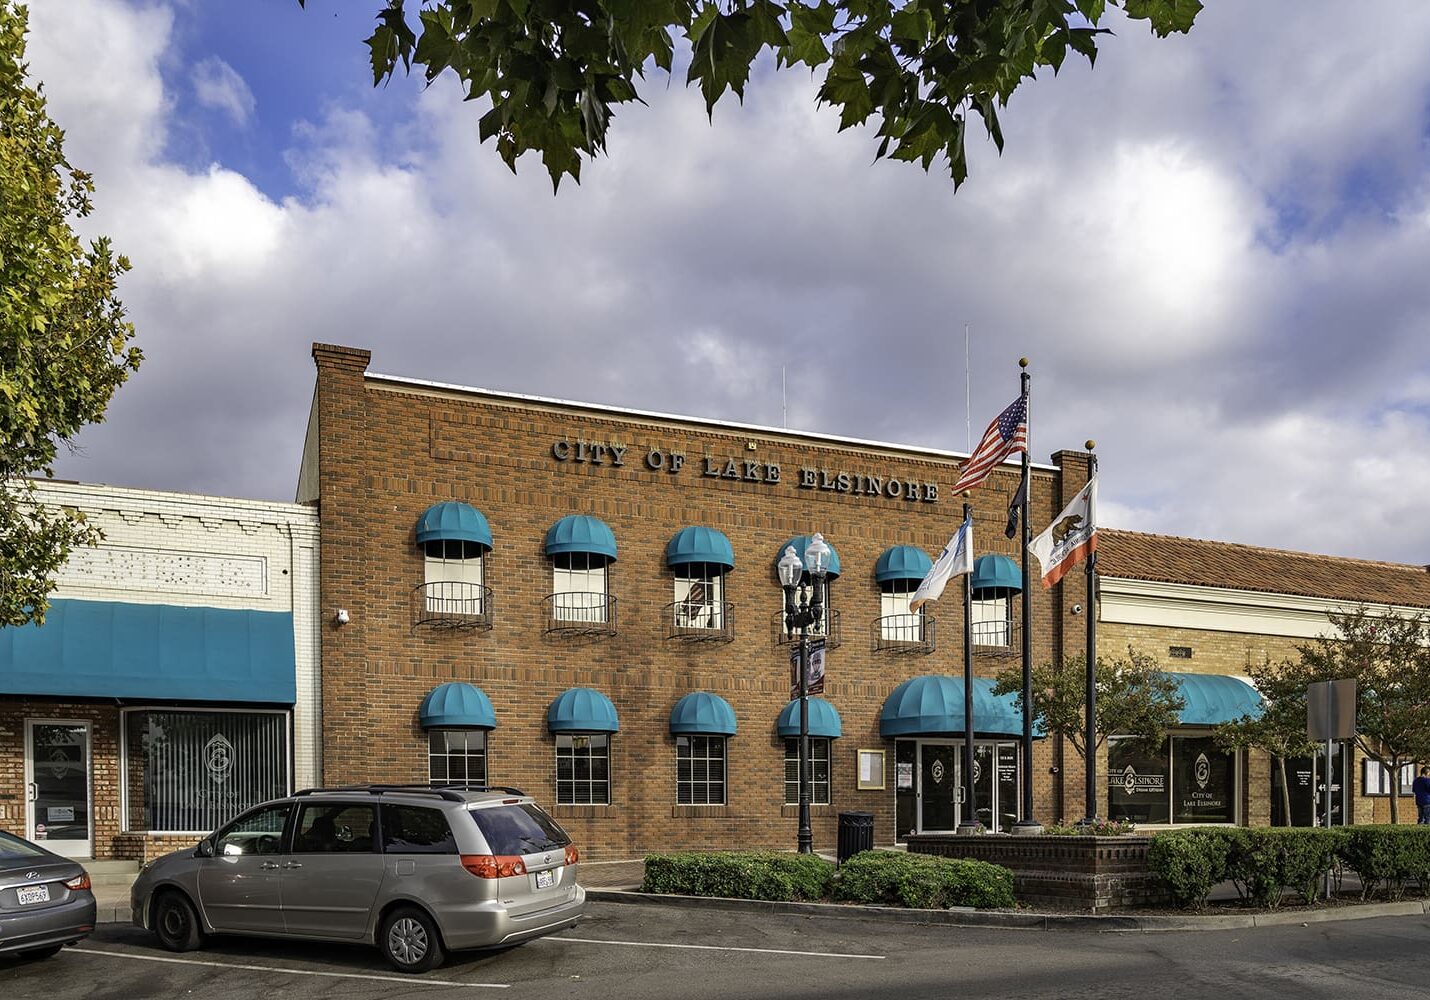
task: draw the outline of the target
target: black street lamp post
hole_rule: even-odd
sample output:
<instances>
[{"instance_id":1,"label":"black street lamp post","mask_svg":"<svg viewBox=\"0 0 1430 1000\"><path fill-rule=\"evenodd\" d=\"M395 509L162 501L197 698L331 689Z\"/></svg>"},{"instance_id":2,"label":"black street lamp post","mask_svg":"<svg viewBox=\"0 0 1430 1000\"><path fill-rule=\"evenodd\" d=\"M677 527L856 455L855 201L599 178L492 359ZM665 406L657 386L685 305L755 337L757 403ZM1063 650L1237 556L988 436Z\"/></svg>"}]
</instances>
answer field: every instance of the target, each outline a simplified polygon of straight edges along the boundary
<instances>
[{"instance_id":1,"label":"black street lamp post","mask_svg":"<svg viewBox=\"0 0 1430 1000\"><path fill-rule=\"evenodd\" d=\"M785 594L785 622L787 630L792 633L798 628L799 757L798 761L799 821L797 840L799 854L813 853L810 813L810 789L811 785L808 710L808 637L811 629L817 629L823 615L823 585L829 564L830 549L820 533L815 533L806 546L803 561L793 546L788 546L777 564L779 578ZM800 587L807 574L808 588Z\"/></svg>"}]
</instances>

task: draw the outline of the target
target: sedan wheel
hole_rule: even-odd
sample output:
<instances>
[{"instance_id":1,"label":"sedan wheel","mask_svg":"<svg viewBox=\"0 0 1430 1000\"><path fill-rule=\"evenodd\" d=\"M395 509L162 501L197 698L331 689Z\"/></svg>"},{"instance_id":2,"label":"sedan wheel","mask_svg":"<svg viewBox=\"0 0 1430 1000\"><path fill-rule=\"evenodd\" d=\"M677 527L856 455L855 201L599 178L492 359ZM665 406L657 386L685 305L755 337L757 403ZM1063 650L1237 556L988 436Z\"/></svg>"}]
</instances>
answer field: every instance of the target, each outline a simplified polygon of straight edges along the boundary
<instances>
[{"instance_id":1,"label":"sedan wheel","mask_svg":"<svg viewBox=\"0 0 1430 1000\"><path fill-rule=\"evenodd\" d=\"M400 972L414 973L427 971L439 965L444 957L436 926L426 913L414 907L405 907L394 911L385 920L379 933L379 947L391 965Z\"/></svg>"}]
</instances>

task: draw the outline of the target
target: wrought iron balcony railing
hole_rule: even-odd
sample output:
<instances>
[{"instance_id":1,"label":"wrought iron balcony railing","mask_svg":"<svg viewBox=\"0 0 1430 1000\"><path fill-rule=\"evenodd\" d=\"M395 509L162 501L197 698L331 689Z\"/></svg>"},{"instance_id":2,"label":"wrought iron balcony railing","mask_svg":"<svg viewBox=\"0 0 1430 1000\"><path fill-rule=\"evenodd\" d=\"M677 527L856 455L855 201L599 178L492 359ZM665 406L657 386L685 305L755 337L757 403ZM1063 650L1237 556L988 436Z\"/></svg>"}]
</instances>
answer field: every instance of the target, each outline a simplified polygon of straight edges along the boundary
<instances>
[{"instance_id":1,"label":"wrought iron balcony railing","mask_svg":"<svg viewBox=\"0 0 1430 1000\"><path fill-rule=\"evenodd\" d=\"M1021 650L1021 628L1019 623L1012 621L973 622L973 644L975 653L998 655L1017 655Z\"/></svg>"},{"instance_id":2,"label":"wrought iron balcony railing","mask_svg":"<svg viewBox=\"0 0 1430 1000\"><path fill-rule=\"evenodd\" d=\"M839 611L831 611L825 609L819 628L811 628L807 634L810 639L823 639L828 649L838 648L842 643L841 615ZM797 628L792 631L786 629L784 612L779 612L772 619L774 642L778 645L789 645L798 641L801 631Z\"/></svg>"},{"instance_id":3,"label":"wrought iron balcony railing","mask_svg":"<svg viewBox=\"0 0 1430 1000\"><path fill-rule=\"evenodd\" d=\"M913 612L880 617L873 621L873 643L875 651L908 654L927 654L935 650L935 618Z\"/></svg>"},{"instance_id":4,"label":"wrought iron balcony railing","mask_svg":"<svg viewBox=\"0 0 1430 1000\"><path fill-rule=\"evenodd\" d=\"M492 628L492 594L490 588L478 584L450 581L424 583L413 589L411 596L411 618L413 627L435 630L484 630Z\"/></svg>"},{"instance_id":5,"label":"wrought iron balcony railing","mask_svg":"<svg viewBox=\"0 0 1430 1000\"><path fill-rule=\"evenodd\" d=\"M605 594L586 592L568 592L549 595L543 599L546 623L544 631L549 634L580 635L616 635L616 598Z\"/></svg>"},{"instance_id":6,"label":"wrought iron balcony railing","mask_svg":"<svg viewBox=\"0 0 1430 1000\"><path fill-rule=\"evenodd\" d=\"M666 638L693 641L706 641L723 642L730 641L734 635L733 604L728 602L704 601L678 601L667 605L663 608L666 625Z\"/></svg>"}]
</instances>

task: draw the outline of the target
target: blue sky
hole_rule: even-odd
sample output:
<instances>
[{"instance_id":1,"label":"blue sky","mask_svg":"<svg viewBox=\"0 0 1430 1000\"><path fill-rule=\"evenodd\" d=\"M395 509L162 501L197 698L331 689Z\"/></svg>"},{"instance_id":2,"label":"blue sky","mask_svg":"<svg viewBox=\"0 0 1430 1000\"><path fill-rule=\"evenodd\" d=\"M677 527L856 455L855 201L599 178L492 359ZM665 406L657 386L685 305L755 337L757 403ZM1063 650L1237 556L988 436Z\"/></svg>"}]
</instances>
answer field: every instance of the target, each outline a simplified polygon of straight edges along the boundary
<instances>
[{"instance_id":1,"label":"blue sky","mask_svg":"<svg viewBox=\"0 0 1430 1000\"><path fill-rule=\"evenodd\" d=\"M374 371L759 424L780 424L780 368L789 370L791 427L958 450L985 424L1017 392L1017 357L1034 359L1034 457L1099 440L1103 508L1119 527L1412 563L1430 561L1430 281L1430 3L1370 0L1348 19L1343 1L1291 0L1209 5L1191 34L1160 40L1114 14L1095 71L1078 61L1018 91L1005 114L1006 153L975 143L970 182L955 195L944 176L871 159L877 140L816 106L808 72L759 69L742 105L722 103L709 124L697 95L655 73L643 92L651 104L619 113L604 157L556 195L535 161L513 176L475 136L480 108L448 81L372 87L364 44L380 0L249 0L53 0L32 5L31 64L68 136L70 159L96 175L98 209L85 227L111 235L136 265L121 287L148 360L58 472L85 481L273 498L292 497L313 375L307 347L314 339L372 348ZM972 398L965 401L964 324L972 329Z\"/></svg>"}]
</instances>

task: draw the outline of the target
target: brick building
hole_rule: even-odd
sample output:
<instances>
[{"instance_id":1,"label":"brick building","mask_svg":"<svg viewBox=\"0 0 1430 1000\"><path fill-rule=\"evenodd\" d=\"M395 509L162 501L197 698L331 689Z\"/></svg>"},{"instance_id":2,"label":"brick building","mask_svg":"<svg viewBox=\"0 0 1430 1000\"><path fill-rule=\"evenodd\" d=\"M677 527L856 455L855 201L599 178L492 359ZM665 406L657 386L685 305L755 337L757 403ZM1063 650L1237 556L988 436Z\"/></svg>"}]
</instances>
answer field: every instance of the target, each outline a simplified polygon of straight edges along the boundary
<instances>
[{"instance_id":1,"label":"brick building","mask_svg":"<svg viewBox=\"0 0 1430 1000\"><path fill-rule=\"evenodd\" d=\"M309 506L45 481L37 486L38 500L49 507L76 509L105 534L98 547L76 549L60 571L45 625L0 629L0 826L40 841L53 850L76 857L143 859L195 838L248 806L318 779L317 515Z\"/></svg>"}]
</instances>

